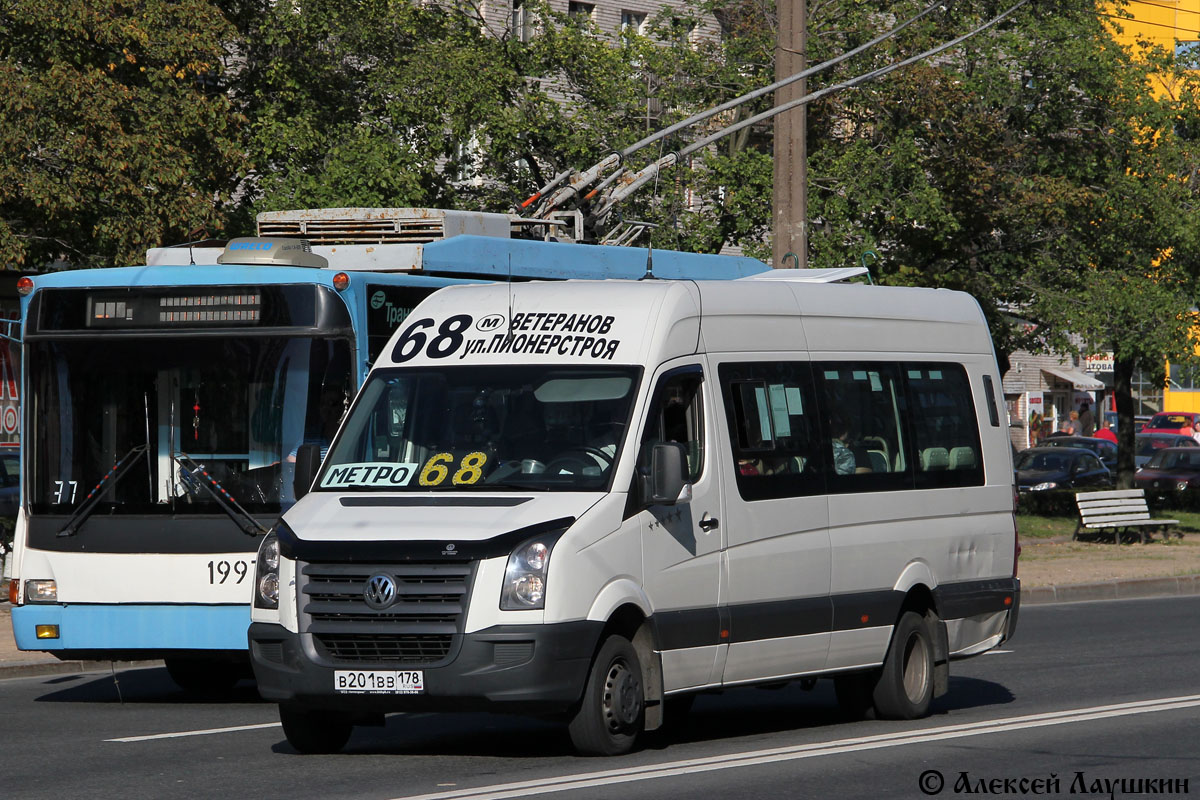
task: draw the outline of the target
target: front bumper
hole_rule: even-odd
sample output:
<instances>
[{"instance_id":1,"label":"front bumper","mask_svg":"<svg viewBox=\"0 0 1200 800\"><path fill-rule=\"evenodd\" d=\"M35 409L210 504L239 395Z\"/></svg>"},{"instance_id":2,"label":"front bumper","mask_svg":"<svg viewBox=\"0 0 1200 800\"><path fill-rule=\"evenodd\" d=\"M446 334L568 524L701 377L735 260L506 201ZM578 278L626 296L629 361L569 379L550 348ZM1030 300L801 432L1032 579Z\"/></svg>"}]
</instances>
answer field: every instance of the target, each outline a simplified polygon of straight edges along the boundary
<instances>
[{"instance_id":1,"label":"front bumper","mask_svg":"<svg viewBox=\"0 0 1200 800\"><path fill-rule=\"evenodd\" d=\"M249 604L224 605L88 604L27 604L13 608L11 613L14 636L19 650L44 651L65 659L155 658L184 651L246 651L245 633L250 621ZM54 639L37 639L36 627L40 625L58 625L59 637Z\"/></svg>"},{"instance_id":2,"label":"front bumper","mask_svg":"<svg viewBox=\"0 0 1200 800\"><path fill-rule=\"evenodd\" d=\"M498 626L462 636L447 660L430 665L334 661L318 654L310 635L292 633L277 624L251 623L248 635L252 662L260 693L267 700L308 708L381 713L400 711L488 710L540 714L566 710L579 701L602 628L601 622L580 621L548 625ZM424 673L425 692L413 695L377 694L340 694L334 691L334 670L398 670L419 669Z\"/></svg>"}]
</instances>

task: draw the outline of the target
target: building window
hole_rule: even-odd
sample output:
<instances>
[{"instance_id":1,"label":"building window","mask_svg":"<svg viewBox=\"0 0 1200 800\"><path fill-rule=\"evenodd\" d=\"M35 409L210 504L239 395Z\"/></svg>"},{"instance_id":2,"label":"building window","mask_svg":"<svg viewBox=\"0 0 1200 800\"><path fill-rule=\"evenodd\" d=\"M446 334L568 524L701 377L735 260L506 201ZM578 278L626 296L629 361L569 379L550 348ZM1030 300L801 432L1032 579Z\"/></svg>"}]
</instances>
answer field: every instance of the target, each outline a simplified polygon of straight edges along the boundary
<instances>
[{"instance_id":1,"label":"building window","mask_svg":"<svg viewBox=\"0 0 1200 800\"><path fill-rule=\"evenodd\" d=\"M1180 364L1170 363L1168 374L1169 387L1171 391L1193 391L1200 390L1200 366L1189 364Z\"/></svg>"},{"instance_id":2,"label":"building window","mask_svg":"<svg viewBox=\"0 0 1200 800\"><path fill-rule=\"evenodd\" d=\"M639 34L643 33L643 30L647 16L645 13L625 10L621 10L621 30Z\"/></svg>"},{"instance_id":3,"label":"building window","mask_svg":"<svg viewBox=\"0 0 1200 800\"><path fill-rule=\"evenodd\" d=\"M513 38L520 42L530 42L533 34L533 13L525 7L522 0L514 0L511 19L511 29Z\"/></svg>"},{"instance_id":4,"label":"building window","mask_svg":"<svg viewBox=\"0 0 1200 800\"><path fill-rule=\"evenodd\" d=\"M591 19L595 9L595 5L591 3L579 2L571 1L568 5L568 15L574 18L584 18Z\"/></svg>"},{"instance_id":5,"label":"building window","mask_svg":"<svg viewBox=\"0 0 1200 800\"><path fill-rule=\"evenodd\" d=\"M1187 41L1176 41L1175 46L1175 55L1176 61L1185 68L1194 69L1200 68L1200 41L1192 40Z\"/></svg>"}]
</instances>

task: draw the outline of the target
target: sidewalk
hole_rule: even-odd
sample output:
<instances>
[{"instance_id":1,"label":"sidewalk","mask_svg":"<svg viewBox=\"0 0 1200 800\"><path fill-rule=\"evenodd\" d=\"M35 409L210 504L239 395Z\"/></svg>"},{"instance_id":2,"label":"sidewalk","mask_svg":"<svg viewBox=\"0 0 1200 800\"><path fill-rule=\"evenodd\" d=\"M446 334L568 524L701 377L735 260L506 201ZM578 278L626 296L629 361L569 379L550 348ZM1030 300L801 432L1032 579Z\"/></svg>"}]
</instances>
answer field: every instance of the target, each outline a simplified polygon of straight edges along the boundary
<instances>
[{"instance_id":1,"label":"sidewalk","mask_svg":"<svg viewBox=\"0 0 1200 800\"><path fill-rule=\"evenodd\" d=\"M1085 584L1046 586L1023 589L1021 599L1023 605L1174 596L1200 595L1200 574L1179 577L1114 580ZM48 653L19 651L16 647L11 626L10 604L0 601L0 679L96 671L108 668L108 662L90 661L61 661ZM116 669L135 667L160 666L162 661L116 662Z\"/></svg>"}]
</instances>

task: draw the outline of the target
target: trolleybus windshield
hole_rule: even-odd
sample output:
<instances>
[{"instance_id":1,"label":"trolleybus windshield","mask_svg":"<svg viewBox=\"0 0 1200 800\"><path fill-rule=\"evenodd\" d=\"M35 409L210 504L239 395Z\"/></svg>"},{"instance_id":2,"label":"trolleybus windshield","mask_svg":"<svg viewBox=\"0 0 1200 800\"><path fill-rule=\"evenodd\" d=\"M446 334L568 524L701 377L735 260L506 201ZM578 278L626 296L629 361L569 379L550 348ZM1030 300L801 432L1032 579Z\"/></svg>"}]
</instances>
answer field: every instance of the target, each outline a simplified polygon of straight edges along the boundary
<instances>
[{"instance_id":1,"label":"trolleybus windshield","mask_svg":"<svg viewBox=\"0 0 1200 800\"><path fill-rule=\"evenodd\" d=\"M95 490L100 497L93 514L164 514L181 515L223 513L213 495L181 462L199 465L238 504L251 514L275 514L292 503L291 468L299 444L318 440L329 426L322 418L322 397L337 394L348 401L354 389L349 338L265 336L230 336L89 338L35 341L28 344L29 412L36 415L28 444L31 510L36 514L74 514ZM106 481L105 477L131 449L145 447L133 463Z\"/></svg>"}]
</instances>

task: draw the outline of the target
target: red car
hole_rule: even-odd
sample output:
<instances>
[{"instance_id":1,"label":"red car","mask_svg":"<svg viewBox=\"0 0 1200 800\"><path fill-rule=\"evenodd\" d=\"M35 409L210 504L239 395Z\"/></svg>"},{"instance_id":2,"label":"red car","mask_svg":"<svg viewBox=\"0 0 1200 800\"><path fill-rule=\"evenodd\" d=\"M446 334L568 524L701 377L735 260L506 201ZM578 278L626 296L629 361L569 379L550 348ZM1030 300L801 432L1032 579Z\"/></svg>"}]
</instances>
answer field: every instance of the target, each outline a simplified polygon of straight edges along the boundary
<instances>
[{"instance_id":1,"label":"red car","mask_svg":"<svg viewBox=\"0 0 1200 800\"><path fill-rule=\"evenodd\" d=\"M1200 413L1188 412L1163 412L1154 415L1139 433L1167 433L1194 436L1200 431Z\"/></svg>"}]
</instances>

